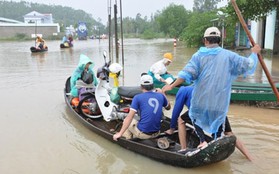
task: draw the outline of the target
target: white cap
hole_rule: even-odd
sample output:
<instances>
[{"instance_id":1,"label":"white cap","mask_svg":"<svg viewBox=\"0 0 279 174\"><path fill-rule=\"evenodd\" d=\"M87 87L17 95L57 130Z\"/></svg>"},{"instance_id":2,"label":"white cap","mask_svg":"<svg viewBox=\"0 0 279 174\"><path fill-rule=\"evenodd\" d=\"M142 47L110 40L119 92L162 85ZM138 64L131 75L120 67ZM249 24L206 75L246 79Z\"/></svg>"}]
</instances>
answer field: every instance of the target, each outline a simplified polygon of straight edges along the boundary
<instances>
[{"instance_id":1,"label":"white cap","mask_svg":"<svg viewBox=\"0 0 279 174\"><path fill-rule=\"evenodd\" d=\"M117 63L112 63L109 67L110 72L114 73L118 73L119 72L123 69L121 65Z\"/></svg>"},{"instance_id":2,"label":"white cap","mask_svg":"<svg viewBox=\"0 0 279 174\"><path fill-rule=\"evenodd\" d=\"M141 85L152 85L153 83L153 78L149 75L144 75L142 76L141 77Z\"/></svg>"},{"instance_id":3,"label":"white cap","mask_svg":"<svg viewBox=\"0 0 279 174\"><path fill-rule=\"evenodd\" d=\"M221 34L218 28L216 27L210 27L208 28L207 28L204 34L204 37L220 37L221 35Z\"/></svg>"}]
</instances>

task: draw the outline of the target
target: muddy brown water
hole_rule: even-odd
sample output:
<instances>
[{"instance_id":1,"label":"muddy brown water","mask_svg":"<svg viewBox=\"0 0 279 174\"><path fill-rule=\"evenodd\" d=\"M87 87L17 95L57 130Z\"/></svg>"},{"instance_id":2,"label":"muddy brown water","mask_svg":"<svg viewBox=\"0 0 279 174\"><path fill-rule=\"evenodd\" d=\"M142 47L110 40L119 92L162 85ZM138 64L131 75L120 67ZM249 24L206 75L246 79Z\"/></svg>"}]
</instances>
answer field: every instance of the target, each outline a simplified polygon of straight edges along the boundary
<instances>
[{"instance_id":1,"label":"muddy brown water","mask_svg":"<svg viewBox=\"0 0 279 174\"><path fill-rule=\"evenodd\" d=\"M167 174L171 173L206 174L228 173L235 174L241 173L246 174L269 174L278 173L279 167L278 157L279 153L279 110L232 104L228 114L233 131L244 143L254 158L254 162L250 162L237 150L227 159L216 164L192 169L185 169L164 164L127 150L114 143L108 141L84 127L74 116L65 105L63 94L63 90L66 78L70 75L78 63L80 53L85 54L92 58L95 63L95 69L103 64L102 52L108 49L107 40L89 40L85 41L75 41L73 49L59 49L59 41L48 41L49 51L45 53L31 54L29 48L35 43L31 41L21 42L1 42L0 52L1 78L0 88L2 98L0 120L0 174L16 174L20 173L37 174L59 174L126 173L156 173ZM121 83L125 85L132 85L139 84L138 80L141 73L146 71L153 63L161 58L164 52L170 52L174 53L175 61L168 67L171 73L176 74L185 64L196 50L195 48L187 48L179 43L177 47L173 48L172 40L161 39L148 41L135 39L124 40L125 47L124 52L125 73ZM279 80L279 57L266 54L265 61L267 66L275 80ZM238 80L245 81L267 83L267 80L262 70L259 68L254 76ZM174 96L168 96L173 104ZM169 116L172 112L166 112Z\"/></svg>"}]
</instances>

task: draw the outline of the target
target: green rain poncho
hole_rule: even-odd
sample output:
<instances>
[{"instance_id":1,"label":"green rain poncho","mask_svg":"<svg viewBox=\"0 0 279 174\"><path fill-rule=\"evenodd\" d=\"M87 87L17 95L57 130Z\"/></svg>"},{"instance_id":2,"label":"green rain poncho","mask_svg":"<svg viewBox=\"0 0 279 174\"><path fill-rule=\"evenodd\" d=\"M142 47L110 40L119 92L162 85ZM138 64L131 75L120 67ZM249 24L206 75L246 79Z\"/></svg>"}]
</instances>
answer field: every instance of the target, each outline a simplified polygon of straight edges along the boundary
<instances>
[{"instance_id":1,"label":"green rain poncho","mask_svg":"<svg viewBox=\"0 0 279 174\"><path fill-rule=\"evenodd\" d=\"M189 112L189 116L193 122L209 133L216 133L218 129L224 122L228 111L230 100L232 81L238 76L242 74L252 74L255 70L258 62L257 55L253 53L247 58L220 47L211 48L201 47L192 57L190 61L186 65L183 70L179 72L178 77L183 79L187 82L194 80L194 88L192 96L191 105Z\"/></svg>"},{"instance_id":2,"label":"green rain poncho","mask_svg":"<svg viewBox=\"0 0 279 174\"><path fill-rule=\"evenodd\" d=\"M92 72L93 80L94 78L92 85L95 86L98 84L98 81L93 71L94 64L92 60L88 57L85 55L81 54L78 66L73 73L70 80L71 84L71 95L74 97L78 97L78 88L76 86L76 81L80 79L83 72L87 63L91 63L88 70L91 74Z\"/></svg>"}]
</instances>

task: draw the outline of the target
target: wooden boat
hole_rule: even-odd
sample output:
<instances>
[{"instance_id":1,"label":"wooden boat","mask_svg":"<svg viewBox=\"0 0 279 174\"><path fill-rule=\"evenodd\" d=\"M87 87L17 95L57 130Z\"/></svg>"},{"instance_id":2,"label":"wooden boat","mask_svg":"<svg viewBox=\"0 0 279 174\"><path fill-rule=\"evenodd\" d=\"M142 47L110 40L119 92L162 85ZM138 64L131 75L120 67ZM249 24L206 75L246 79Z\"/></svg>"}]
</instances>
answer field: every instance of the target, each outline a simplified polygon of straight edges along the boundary
<instances>
[{"instance_id":1,"label":"wooden boat","mask_svg":"<svg viewBox=\"0 0 279 174\"><path fill-rule=\"evenodd\" d=\"M60 48L69 48L73 47L73 44L63 43L61 43L60 46Z\"/></svg>"},{"instance_id":2,"label":"wooden boat","mask_svg":"<svg viewBox=\"0 0 279 174\"><path fill-rule=\"evenodd\" d=\"M272 89L269 84L252 83L240 82L234 82L232 86L231 95L231 101L268 101L273 102L277 101L277 99ZM176 87L170 91L167 92L167 94L172 95L176 95L179 89L179 87ZM165 85L163 84L159 85L155 85L156 88L161 88ZM276 86L279 91L279 83L277 83Z\"/></svg>"},{"instance_id":3,"label":"wooden boat","mask_svg":"<svg viewBox=\"0 0 279 174\"><path fill-rule=\"evenodd\" d=\"M270 84L253 83L241 82L234 82L232 86L231 99L231 101L262 101L273 102L277 101L276 95L274 93L270 85ZM279 89L279 83L275 84L277 88L278 91Z\"/></svg>"},{"instance_id":4,"label":"wooden boat","mask_svg":"<svg viewBox=\"0 0 279 174\"><path fill-rule=\"evenodd\" d=\"M48 47L47 47L44 49L39 49L33 46L30 48L30 49L32 53L40 52L44 52L48 51Z\"/></svg>"},{"instance_id":5,"label":"wooden boat","mask_svg":"<svg viewBox=\"0 0 279 174\"><path fill-rule=\"evenodd\" d=\"M87 127L95 133L114 143L118 144L123 147L130 150L145 156L167 164L188 168L197 167L219 162L227 158L234 152L236 140L236 136L226 136L216 140L210 142L206 148L202 149L195 149L199 143L199 140L192 128L187 128L187 145L189 148L193 148L192 151L182 154L177 152L180 148L177 131L175 134L167 136L165 133L162 133L156 138L149 139L145 140L139 139L134 139L128 140L124 138L120 138L117 142L113 140L113 134L120 130L122 124L122 120L118 120L106 121L102 118L90 118L78 113L76 109L70 104L70 99L69 95L70 89L70 81L68 77L65 85L64 92L65 101L68 107L76 118ZM162 125L161 132L163 132L170 128L170 119L164 118L162 121ZM208 141L211 137L207 137Z\"/></svg>"}]
</instances>

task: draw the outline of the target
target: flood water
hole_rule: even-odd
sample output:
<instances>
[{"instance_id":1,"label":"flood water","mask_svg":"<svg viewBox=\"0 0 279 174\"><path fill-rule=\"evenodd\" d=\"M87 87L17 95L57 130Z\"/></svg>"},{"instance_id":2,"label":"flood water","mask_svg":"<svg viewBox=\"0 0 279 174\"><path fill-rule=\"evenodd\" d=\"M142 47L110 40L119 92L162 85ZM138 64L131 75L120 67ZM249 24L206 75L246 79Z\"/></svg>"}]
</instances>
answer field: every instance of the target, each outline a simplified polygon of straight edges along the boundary
<instances>
[{"instance_id":1,"label":"flood water","mask_svg":"<svg viewBox=\"0 0 279 174\"><path fill-rule=\"evenodd\" d=\"M279 167L279 109L258 108L251 106L243 106L234 104L230 106L229 117L233 131L244 143L254 158L254 162L249 162L237 149L227 160L211 165L190 169L186 169L165 164L153 160L125 149L112 142L106 140L83 126L74 116L67 107L64 101L63 90L66 79L72 72L78 63L81 52L92 58L95 63L95 70L103 64L102 54L104 50L108 51L107 41L90 40L86 41L74 41L74 48L63 50L59 48L60 41L48 41L49 52L32 54L29 49L35 43L31 41L21 42L1 42L0 53L0 76L1 80L0 87L2 98L0 120L0 174L82 174L106 173L123 174L138 173L151 174L155 173L168 174L219 174L260 174L264 173L269 174L278 173ZM162 58L163 52L170 52L174 53L175 61L168 67L171 73L176 74L185 64L197 48L186 48L180 44L174 49L171 41L162 39L146 41L134 39L124 40L125 48L124 58L125 70L124 77L121 83L127 85L137 85L141 73L146 72L153 63ZM279 81L279 56L265 55L265 62L275 81ZM244 81L268 83L263 71L259 68L254 76L239 80ZM168 96L173 104L174 97Z\"/></svg>"}]
</instances>

